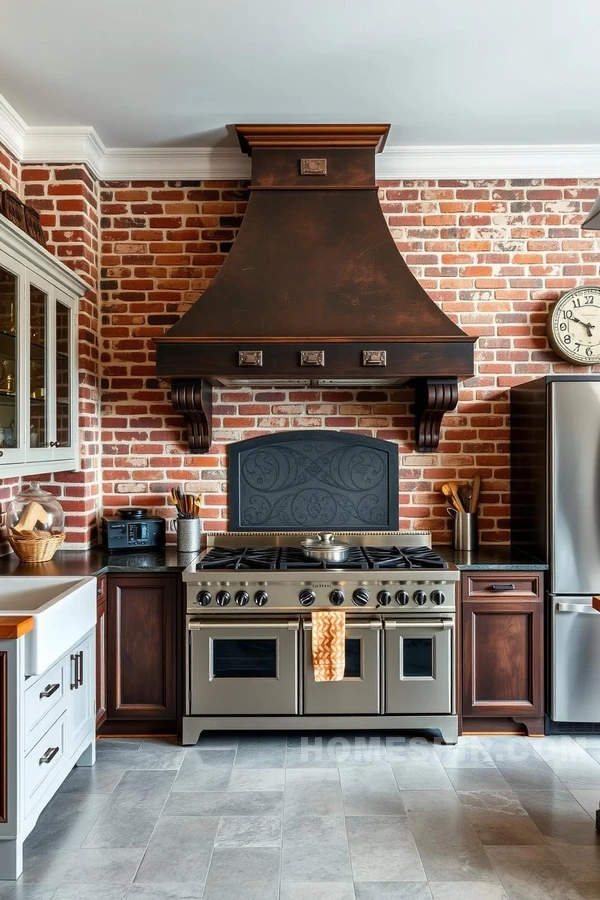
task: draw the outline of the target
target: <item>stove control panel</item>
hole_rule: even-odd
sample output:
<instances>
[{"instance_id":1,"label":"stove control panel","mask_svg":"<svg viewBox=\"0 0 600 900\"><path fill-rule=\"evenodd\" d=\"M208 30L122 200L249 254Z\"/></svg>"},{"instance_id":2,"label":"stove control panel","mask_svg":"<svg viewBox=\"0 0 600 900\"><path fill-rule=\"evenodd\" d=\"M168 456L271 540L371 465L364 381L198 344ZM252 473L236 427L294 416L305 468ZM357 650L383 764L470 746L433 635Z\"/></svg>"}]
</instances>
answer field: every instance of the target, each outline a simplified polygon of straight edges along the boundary
<instances>
[{"instance_id":1,"label":"stove control panel","mask_svg":"<svg viewBox=\"0 0 600 900\"><path fill-rule=\"evenodd\" d=\"M458 579L450 577L442 579L417 578L394 581L375 579L356 579L313 581L275 579L271 582L246 580L196 582L188 585L188 604L191 612L199 607L209 607L215 612L221 610L230 614L238 610L255 611L266 606L273 612L280 609L316 608L376 609L392 613L413 613L419 610L432 612L442 606L451 613L455 605L455 595L454 582Z\"/></svg>"}]
</instances>

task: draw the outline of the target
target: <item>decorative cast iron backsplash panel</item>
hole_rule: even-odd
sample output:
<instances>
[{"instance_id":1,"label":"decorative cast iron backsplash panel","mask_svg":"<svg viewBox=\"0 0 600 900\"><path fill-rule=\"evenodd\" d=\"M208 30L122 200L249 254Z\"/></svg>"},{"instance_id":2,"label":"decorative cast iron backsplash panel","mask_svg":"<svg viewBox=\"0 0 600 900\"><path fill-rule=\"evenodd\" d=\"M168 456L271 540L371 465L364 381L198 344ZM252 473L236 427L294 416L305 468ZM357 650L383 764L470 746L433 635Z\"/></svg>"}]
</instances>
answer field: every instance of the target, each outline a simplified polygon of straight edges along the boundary
<instances>
[{"instance_id":1,"label":"decorative cast iron backsplash panel","mask_svg":"<svg viewBox=\"0 0 600 900\"><path fill-rule=\"evenodd\" d=\"M336 431L296 431L264 436L232 444L229 451L230 510L230 531L397 530L399 522L398 499L398 447L390 442Z\"/></svg>"}]
</instances>

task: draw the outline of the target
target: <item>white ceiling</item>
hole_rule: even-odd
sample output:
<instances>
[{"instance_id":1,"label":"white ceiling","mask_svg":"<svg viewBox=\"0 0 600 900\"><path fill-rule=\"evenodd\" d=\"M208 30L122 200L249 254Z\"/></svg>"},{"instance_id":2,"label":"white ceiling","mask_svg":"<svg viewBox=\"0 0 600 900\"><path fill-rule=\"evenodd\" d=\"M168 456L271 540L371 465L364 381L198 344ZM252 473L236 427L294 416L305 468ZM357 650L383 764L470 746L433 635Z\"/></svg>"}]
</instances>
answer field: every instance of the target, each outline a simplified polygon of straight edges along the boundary
<instances>
[{"instance_id":1,"label":"white ceiling","mask_svg":"<svg viewBox=\"0 0 600 900\"><path fill-rule=\"evenodd\" d=\"M233 138L226 126L235 122L372 121L392 122L389 145L566 144L600 144L600 68L597 51L600 16L599 0L410 0L155 0L2 0L2 49L0 53L0 91L29 126L92 126L108 148L232 146Z\"/></svg>"}]
</instances>

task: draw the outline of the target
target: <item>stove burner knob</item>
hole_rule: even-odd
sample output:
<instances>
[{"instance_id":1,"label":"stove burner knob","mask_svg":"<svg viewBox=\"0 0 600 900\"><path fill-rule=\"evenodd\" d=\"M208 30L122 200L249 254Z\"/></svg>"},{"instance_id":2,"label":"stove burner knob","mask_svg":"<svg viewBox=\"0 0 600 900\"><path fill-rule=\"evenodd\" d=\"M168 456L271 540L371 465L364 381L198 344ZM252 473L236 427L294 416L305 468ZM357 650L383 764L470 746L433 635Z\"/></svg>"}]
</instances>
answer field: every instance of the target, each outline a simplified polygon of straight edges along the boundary
<instances>
[{"instance_id":1,"label":"stove burner knob","mask_svg":"<svg viewBox=\"0 0 600 900\"><path fill-rule=\"evenodd\" d=\"M433 590L430 596L431 601L436 605L440 605L444 603L446 599L444 593L438 590Z\"/></svg>"},{"instance_id":2,"label":"stove burner knob","mask_svg":"<svg viewBox=\"0 0 600 900\"><path fill-rule=\"evenodd\" d=\"M216 601L217 605L221 607L226 606L230 603L231 598L229 592L225 591L219 591L216 596Z\"/></svg>"},{"instance_id":3,"label":"stove burner knob","mask_svg":"<svg viewBox=\"0 0 600 900\"><path fill-rule=\"evenodd\" d=\"M395 598L398 605L404 606L408 604L410 598L408 592L404 590L399 590L396 594Z\"/></svg>"},{"instance_id":4,"label":"stove burner knob","mask_svg":"<svg viewBox=\"0 0 600 900\"><path fill-rule=\"evenodd\" d=\"M391 602L392 599L390 591L380 591L377 596L377 599L380 605L384 606L388 606Z\"/></svg>"},{"instance_id":5,"label":"stove burner knob","mask_svg":"<svg viewBox=\"0 0 600 900\"><path fill-rule=\"evenodd\" d=\"M211 602L212 598L211 594L207 591L203 590L198 593L196 597L196 604L203 606L208 606Z\"/></svg>"},{"instance_id":6,"label":"stove burner knob","mask_svg":"<svg viewBox=\"0 0 600 900\"><path fill-rule=\"evenodd\" d=\"M426 603L427 597L426 593L422 591L416 591L413 596L415 603L419 605L423 605Z\"/></svg>"},{"instance_id":7,"label":"stove burner knob","mask_svg":"<svg viewBox=\"0 0 600 900\"><path fill-rule=\"evenodd\" d=\"M235 596L235 601L236 605L240 606L244 606L248 604L250 598L248 592L244 591L238 591Z\"/></svg>"},{"instance_id":8,"label":"stove burner knob","mask_svg":"<svg viewBox=\"0 0 600 900\"><path fill-rule=\"evenodd\" d=\"M266 605L268 601L268 596L267 592L263 591L257 591L254 596L254 601L257 606L261 607Z\"/></svg>"},{"instance_id":9,"label":"stove burner knob","mask_svg":"<svg viewBox=\"0 0 600 900\"><path fill-rule=\"evenodd\" d=\"M306 589L301 591L299 597L299 601L302 606L311 606L315 601L316 597L314 592L310 589Z\"/></svg>"},{"instance_id":10,"label":"stove burner knob","mask_svg":"<svg viewBox=\"0 0 600 900\"><path fill-rule=\"evenodd\" d=\"M339 606L343 604L345 598L343 592L340 590L333 590L330 595L330 600L331 604L335 606Z\"/></svg>"},{"instance_id":11,"label":"stove burner knob","mask_svg":"<svg viewBox=\"0 0 600 900\"><path fill-rule=\"evenodd\" d=\"M363 588L357 588L353 593L352 599L354 604L357 606L362 607L366 606L368 604L370 597L369 592Z\"/></svg>"}]
</instances>

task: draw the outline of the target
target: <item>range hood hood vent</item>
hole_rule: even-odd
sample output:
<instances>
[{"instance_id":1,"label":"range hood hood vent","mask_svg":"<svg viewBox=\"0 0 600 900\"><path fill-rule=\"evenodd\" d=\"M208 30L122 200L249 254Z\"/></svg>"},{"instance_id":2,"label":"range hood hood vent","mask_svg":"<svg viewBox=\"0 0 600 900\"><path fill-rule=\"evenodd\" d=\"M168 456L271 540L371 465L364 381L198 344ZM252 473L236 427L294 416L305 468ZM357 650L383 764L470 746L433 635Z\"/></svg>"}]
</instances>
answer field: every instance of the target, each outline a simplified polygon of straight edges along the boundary
<instances>
[{"instance_id":1,"label":"range hood hood vent","mask_svg":"<svg viewBox=\"0 0 600 900\"><path fill-rule=\"evenodd\" d=\"M240 231L224 264L202 296L164 336L157 339L157 377L171 382L172 405L186 416L191 452L207 452L211 439L211 401L213 385L314 386L400 385L408 382L415 387L416 440L419 451L437 448L442 415L457 404L459 380L473 376L473 338L468 336L440 310L411 273L395 245L380 207L375 180L375 154L383 149L389 125L241 125L236 128L242 150L253 158L250 200Z\"/></svg>"}]
</instances>

